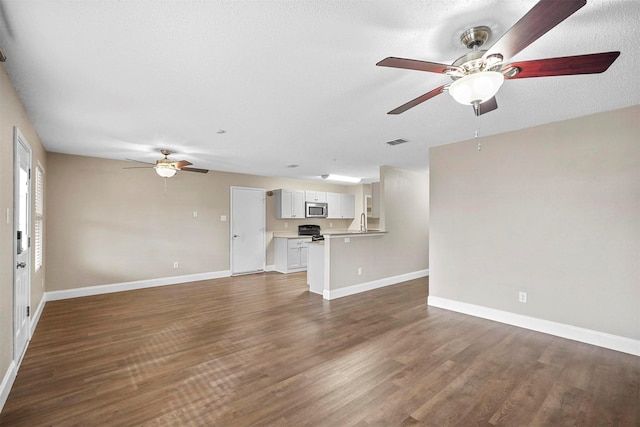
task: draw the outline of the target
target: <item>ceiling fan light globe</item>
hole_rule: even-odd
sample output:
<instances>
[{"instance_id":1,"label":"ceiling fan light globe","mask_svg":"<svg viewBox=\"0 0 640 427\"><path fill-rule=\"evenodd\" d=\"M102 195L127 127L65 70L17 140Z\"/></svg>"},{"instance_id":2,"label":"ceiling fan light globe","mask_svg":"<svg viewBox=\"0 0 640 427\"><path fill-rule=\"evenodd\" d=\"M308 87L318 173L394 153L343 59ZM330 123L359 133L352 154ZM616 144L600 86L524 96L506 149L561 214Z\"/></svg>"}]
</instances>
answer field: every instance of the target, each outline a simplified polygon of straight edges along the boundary
<instances>
[{"instance_id":1,"label":"ceiling fan light globe","mask_svg":"<svg viewBox=\"0 0 640 427\"><path fill-rule=\"evenodd\" d=\"M504 77L501 73L494 71L484 71L465 76L453 82L449 88L449 94L458 102L465 105L472 105L475 103L482 103L495 96L504 81Z\"/></svg>"},{"instance_id":2,"label":"ceiling fan light globe","mask_svg":"<svg viewBox=\"0 0 640 427\"><path fill-rule=\"evenodd\" d=\"M170 165L164 164L159 164L155 166L156 173L160 176L164 178L168 178L172 177L176 174L177 170Z\"/></svg>"}]
</instances>

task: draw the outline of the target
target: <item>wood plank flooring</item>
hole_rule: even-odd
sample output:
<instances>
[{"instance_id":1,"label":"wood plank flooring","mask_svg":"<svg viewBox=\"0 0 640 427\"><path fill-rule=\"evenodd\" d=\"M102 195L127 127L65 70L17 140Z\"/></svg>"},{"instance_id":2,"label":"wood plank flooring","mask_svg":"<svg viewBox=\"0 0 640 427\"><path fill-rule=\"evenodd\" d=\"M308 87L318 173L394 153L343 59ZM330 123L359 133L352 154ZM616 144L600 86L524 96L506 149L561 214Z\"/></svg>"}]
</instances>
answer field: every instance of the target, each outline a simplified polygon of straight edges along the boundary
<instances>
[{"instance_id":1,"label":"wood plank flooring","mask_svg":"<svg viewBox=\"0 0 640 427\"><path fill-rule=\"evenodd\" d=\"M482 425L545 426L640 425L640 358L523 329L426 306L428 283L426 278L328 302L307 291L306 274L265 273L46 303L47 304L0 418L2 426L78 425L235 426L333 426Z\"/></svg>"}]
</instances>

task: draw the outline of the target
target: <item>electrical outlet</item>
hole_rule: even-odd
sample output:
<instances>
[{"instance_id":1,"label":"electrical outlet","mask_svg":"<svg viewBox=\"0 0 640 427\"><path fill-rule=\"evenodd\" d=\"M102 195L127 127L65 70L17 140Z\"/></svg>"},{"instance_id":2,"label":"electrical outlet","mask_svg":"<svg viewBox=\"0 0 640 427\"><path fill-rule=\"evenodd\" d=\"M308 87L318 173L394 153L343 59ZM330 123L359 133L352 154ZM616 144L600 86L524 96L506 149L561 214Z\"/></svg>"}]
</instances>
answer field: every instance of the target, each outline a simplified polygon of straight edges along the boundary
<instances>
[{"instance_id":1,"label":"electrical outlet","mask_svg":"<svg viewBox=\"0 0 640 427\"><path fill-rule=\"evenodd\" d=\"M357 272L358 275L362 275L362 268L360 267L358 267Z\"/></svg>"},{"instance_id":2,"label":"electrical outlet","mask_svg":"<svg viewBox=\"0 0 640 427\"><path fill-rule=\"evenodd\" d=\"M176 260L173 264L173 268L176 269L180 268L179 267L179 262L177 261Z\"/></svg>"},{"instance_id":3,"label":"electrical outlet","mask_svg":"<svg viewBox=\"0 0 640 427\"><path fill-rule=\"evenodd\" d=\"M519 292L519 302L523 303L527 303L527 294L528 293L520 291L522 292Z\"/></svg>"},{"instance_id":4,"label":"electrical outlet","mask_svg":"<svg viewBox=\"0 0 640 427\"><path fill-rule=\"evenodd\" d=\"M349 243L350 242L350 238L349 237L345 237L344 240L345 243Z\"/></svg>"},{"instance_id":5,"label":"electrical outlet","mask_svg":"<svg viewBox=\"0 0 640 427\"><path fill-rule=\"evenodd\" d=\"M193 217L196 218L198 217L198 213L197 211L193 211Z\"/></svg>"}]
</instances>

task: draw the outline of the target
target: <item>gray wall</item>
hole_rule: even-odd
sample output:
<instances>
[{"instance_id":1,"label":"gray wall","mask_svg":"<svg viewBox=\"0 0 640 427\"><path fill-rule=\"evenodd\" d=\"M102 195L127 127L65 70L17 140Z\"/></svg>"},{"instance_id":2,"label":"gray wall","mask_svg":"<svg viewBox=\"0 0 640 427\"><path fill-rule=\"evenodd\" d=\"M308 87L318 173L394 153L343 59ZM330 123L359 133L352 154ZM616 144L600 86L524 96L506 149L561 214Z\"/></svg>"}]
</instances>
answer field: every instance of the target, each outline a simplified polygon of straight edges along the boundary
<instances>
[{"instance_id":1,"label":"gray wall","mask_svg":"<svg viewBox=\"0 0 640 427\"><path fill-rule=\"evenodd\" d=\"M525 315L640 340L640 105L619 110L480 139L483 151L478 151L474 140L432 148L430 152L430 295L457 301ZM518 303L518 291L528 292L528 304Z\"/></svg>"},{"instance_id":2,"label":"gray wall","mask_svg":"<svg viewBox=\"0 0 640 427\"><path fill-rule=\"evenodd\" d=\"M46 154L34 127L25 110L2 64L0 67L0 382L10 365L13 358L13 317L14 231L13 215L14 193L13 183L14 163L14 127L18 127L32 149L32 164L34 168L39 163L45 171L45 183L47 179L47 171ZM45 265L36 272L32 270L31 279L31 305L33 313L41 300L44 292L44 282L47 265L45 257ZM31 250L31 268L34 268L34 250ZM34 209L34 203L35 191L32 191L31 208ZM31 237L35 234L32 220ZM4 219L8 211L8 221Z\"/></svg>"},{"instance_id":3,"label":"gray wall","mask_svg":"<svg viewBox=\"0 0 640 427\"><path fill-rule=\"evenodd\" d=\"M48 227L46 236L47 256L47 291L65 290L90 286L202 273L227 271L230 267L229 223L231 186L259 187L269 190L280 188L317 190L354 194L357 201L362 201L362 185L340 185L317 182L211 171L207 174L181 172L166 181L156 175L154 169L123 169L129 162L53 153L48 153L48 161L46 219ZM351 226L358 227L358 220L274 219L275 197L267 197L267 265L273 264L272 231L286 231L297 233L297 225L311 223L318 224L324 229L346 229ZM362 211L362 203L356 203L356 213L358 217ZM179 261L180 269L173 269L173 261ZM226 223L219 220L223 214L227 217ZM193 218L193 210L198 212L197 218Z\"/></svg>"},{"instance_id":4,"label":"gray wall","mask_svg":"<svg viewBox=\"0 0 640 427\"><path fill-rule=\"evenodd\" d=\"M383 236L353 237L348 244L341 238L331 239L331 286L332 290L409 273L415 273L429 268L429 175L387 166L382 166L380 170L381 202L383 208L380 221L387 233ZM357 274L357 267L362 267L362 275Z\"/></svg>"}]
</instances>

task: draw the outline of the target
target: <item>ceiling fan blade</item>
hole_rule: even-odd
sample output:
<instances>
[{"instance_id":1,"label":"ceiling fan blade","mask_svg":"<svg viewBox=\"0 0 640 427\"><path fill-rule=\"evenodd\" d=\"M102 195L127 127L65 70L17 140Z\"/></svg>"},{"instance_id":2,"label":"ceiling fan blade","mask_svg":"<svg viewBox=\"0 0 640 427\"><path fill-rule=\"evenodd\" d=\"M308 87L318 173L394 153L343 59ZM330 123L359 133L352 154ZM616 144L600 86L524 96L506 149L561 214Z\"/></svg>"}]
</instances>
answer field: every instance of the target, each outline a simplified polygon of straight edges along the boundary
<instances>
[{"instance_id":1,"label":"ceiling fan blade","mask_svg":"<svg viewBox=\"0 0 640 427\"><path fill-rule=\"evenodd\" d=\"M136 167L124 167L121 169L130 169L147 168L154 168L154 166L138 166Z\"/></svg>"},{"instance_id":2,"label":"ceiling fan blade","mask_svg":"<svg viewBox=\"0 0 640 427\"><path fill-rule=\"evenodd\" d=\"M583 55L562 57L528 61L517 62L504 66L502 70L507 70L510 68L518 68L520 71L512 77L508 77L508 72L505 78L511 79L538 77L603 73L613 63L621 53L618 51L609 52Z\"/></svg>"},{"instance_id":3,"label":"ceiling fan blade","mask_svg":"<svg viewBox=\"0 0 640 427\"><path fill-rule=\"evenodd\" d=\"M382 60L375 65L382 66L414 70L445 74L446 71L461 71L463 70L458 67L446 64L437 63L417 60L393 57L389 57Z\"/></svg>"},{"instance_id":4,"label":"ceiling fan blade","mask_svg":"<svg viewBox=\"0 0 640 427\"><path fill-rule=\"evenodd\" d=\"M151 165L155 165L155 163L152 163L141 161L138 160L125 158L126 161L130 161L134 162L147 164Z\"/></svg>"},{"instance_id":5,"label":"ceiling fan blade","mask_svg":"<svg viewBox=\"0 0 640 427\"><path fill-rule=\"evenodd\" d=\"M541 0L530 10L496 42L483 56L484 60L491 55L500 54L506 59L510 58L514 56L582 7L586 4L586 0Z\"/></svg>"},{"instance_id":6,"label":"ceiling fan blade","mask_svg":"<svg viewBox=\"0 0 640 427\"><path fill-rule=\"evenodd\" d=\"M407 110L416 106L438 95L443 92L444 85L443 85L406 103L395 109L388 112L387 114L394 115L402 113Z\"/></svg>"},{"instance_id":7,"label":"ceiling fan blade","mask_svg":"<svg viewBox=\"0 0 640 427\"><path fill-rule=\"evenodd\" d=\"M493 97L480 104L479 105L477 109L478 110L474 109L475 114L478 116L492 111L497 109L498 107L497 102L495 97Z\"/></svg>"},{"instance_id":8,"label":"ceiling fan blade","mask_svg":"<svg viewBox=\"0 0 640 427\"><path fill-rule=\"evenodd\" d=\"M179 161L173 162L174 167L178 169L182 169L187 166L192 165L192 163L185 160L181 160L183 161Z\"/></svg>"},{"instance_id":9,"label":"ceiling fan blade","mask_svg":"<svg viewBox=\"0 0 640 427\"><path fill-rule=\"evenodd\" d=\"M182 171L194 172L203 173L208 173L208 170L206 169L194 168L186 167L185 167L180 169Z\"/></svg>"}]
</instances>

